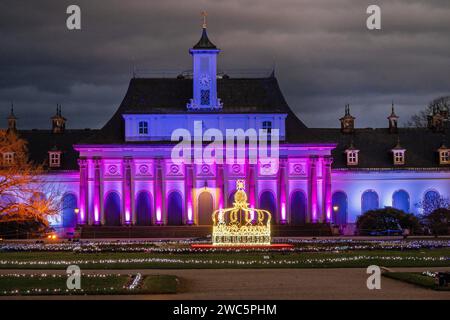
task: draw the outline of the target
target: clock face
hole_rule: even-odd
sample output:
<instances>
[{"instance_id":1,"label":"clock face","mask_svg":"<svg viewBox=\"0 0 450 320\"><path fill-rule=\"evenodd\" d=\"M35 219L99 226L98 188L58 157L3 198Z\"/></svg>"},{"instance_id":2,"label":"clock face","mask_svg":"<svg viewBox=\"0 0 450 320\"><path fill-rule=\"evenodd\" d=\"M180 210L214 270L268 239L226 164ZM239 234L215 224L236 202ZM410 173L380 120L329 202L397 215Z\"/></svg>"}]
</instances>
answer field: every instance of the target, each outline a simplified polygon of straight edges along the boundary
<instances>
[{"instance_id":1,"label":"clock face","mask_svg":"<svg viewBox=\"0 0 450 320\"><path fill-rule=\"evenodd\" d=\"M208 87L210 83L210 79L208 75L204 74L205 75L201 75L199 79L200 85L204 87Z\"/></svg>"}]
</instances>

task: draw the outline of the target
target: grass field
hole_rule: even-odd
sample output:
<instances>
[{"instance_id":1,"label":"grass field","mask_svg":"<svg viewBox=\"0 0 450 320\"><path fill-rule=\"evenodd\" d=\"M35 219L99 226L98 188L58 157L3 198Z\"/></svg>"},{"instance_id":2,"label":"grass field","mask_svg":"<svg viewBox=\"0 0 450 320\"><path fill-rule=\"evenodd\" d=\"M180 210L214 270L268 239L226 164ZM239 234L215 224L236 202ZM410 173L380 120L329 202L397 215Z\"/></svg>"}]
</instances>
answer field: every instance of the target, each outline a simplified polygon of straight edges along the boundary
<instances>
[{"instance_id":1,"label":"grass field","mask_svg":"<svg viewBox=\"0 0 450 320\"><path fill-rule=\"evenodd\" d=\"M145 276L138 287L134 289L127 288L132 279L130 275L81 276L81 290L68 290L66 283L67 277L60 275L16 275L4 275L0 277L0 295L88 295L97 294L101 295L106 294L160 294L177 293L178 281L177 276L167 275L159 275Z\"/></svg>"},{"instance_id":2,"label":"grass field","mask_svg":"<svg viewBox=\"0 0 450 320\"><path fill-rule=\"evenodd\" d=\"M0 269L65 269L68 265L75 264L85 269L135 269L140 268L144 269L161 268L175 269L188 268L306 268L366 267L373 264L389 267L417 267L450 266L450 248L408 250L370 250L348 251L322 252L220 252L182 253L109 252L93 253L55 252L34 251L30 252L0 252Z\"/></svg>"},{"instance_id":3,"label":"grass field","mask_svg":"<svg viewBox=\"0 0 450 320\"><path fill-rule=\"evenodd\" d=\"M403 272L387 272L382 275L394 279L402 281L408 283L431 289L442 291L450 291L450 287L438 287L435 282L435 279L429 276L423 275L421 273Z\"/></svg>"}]
</instances>

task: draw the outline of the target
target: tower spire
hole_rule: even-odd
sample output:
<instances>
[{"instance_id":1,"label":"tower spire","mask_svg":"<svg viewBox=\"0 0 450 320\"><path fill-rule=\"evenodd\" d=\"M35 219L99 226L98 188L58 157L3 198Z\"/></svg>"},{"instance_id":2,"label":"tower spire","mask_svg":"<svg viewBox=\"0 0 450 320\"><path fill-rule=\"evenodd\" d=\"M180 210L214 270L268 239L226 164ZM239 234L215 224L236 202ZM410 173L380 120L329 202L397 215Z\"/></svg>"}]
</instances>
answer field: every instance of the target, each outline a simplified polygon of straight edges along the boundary
<instances>
[{"instance_id":1,"label":"tower spire","mask_svg":"<svg viewBox=\"0 0 450 320\"><path fill-rule=\"evenodd\" d=\"M205 29L207 28L207 13L206 11L202 11L201 13L203 21L202 28Z\"/></svg>"},{"instance_id":2,"label":"tower spire","mask_svg":"<svg viewBox=\"0 0 450 320\"><path fill-rule=\"evenodd\" d=\"M206 29L207 27L207 15L206 11L202 11L201 15L202 15L203 18L202 33L200 40L194 45L192 49L200 49L213 50L217 50L217 48L208 38Z\"/></svg>"},{"instance_id":3,"label":"tower spire","mask_svg":"<svg viewBox=\"0 0 450 320\"><path fill-rule=\"evenodd\" d=\"M389 122L389 132L394 134L398 133L398 121L399 117L395 114L394 103L394 101L392 101L391 108L391 113L387 118Z\"/></svg>"},{"instance_id":4,"label":"tower spire","mask_svg":"<svg viewBox=\"0 0 450 320\"><path fill-rule=\"evenodd\" d=\"M14 132L16 131L17 119L14 113L14 106L12 101L11 104L10 114L7 119L8 121L8 131L12 131Z\"/></svg>"}]
</instances>

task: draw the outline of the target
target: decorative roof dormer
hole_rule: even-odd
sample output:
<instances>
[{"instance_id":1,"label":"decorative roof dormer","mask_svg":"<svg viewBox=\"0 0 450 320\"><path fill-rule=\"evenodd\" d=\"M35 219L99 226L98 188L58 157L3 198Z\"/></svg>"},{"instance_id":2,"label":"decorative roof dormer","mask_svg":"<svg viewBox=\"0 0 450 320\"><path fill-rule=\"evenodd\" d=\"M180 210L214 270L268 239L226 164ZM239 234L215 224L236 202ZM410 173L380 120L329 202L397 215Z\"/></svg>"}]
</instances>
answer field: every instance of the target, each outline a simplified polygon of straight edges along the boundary
<instances>
[{"instance_id":1,"label":"decorative roof dormer","mask_svg":"<svg viewBox=\"0 0 450 320\"><path fill-rule=\"evenodd\" d=\"M49 167L52 168L59 168L61 165L61 156L62 152L55 146L49 151L48 150L49 160Z\"/></svg>"},{"instance_id":2,"label":"decorative roof dormer","mask_svg":"<svg viewBox=\"0 0 450 320\"><path fill-rule=\"evenodd\" d=\"M450 148L448 148L442 141L442 143L438 150L437 150L439 158L439 164L442 165L449 165L450 163Z\"/></svg>"},{"instance_id":3,"label":"decorative roof dormer","mask_svg":"<svg viewBox=\"0 0 450 320\"><path fill-rule=\"evenodd\" d=\"M2 163L4 167L5 166L12 166L14 163L15 153L13 152L11 152L7 151L9 152L4 152L2 153L3 159Z\"/></svg>"},{"instance_id":4,"label":"decorative roof dormer","mask_svg":"<svg viewBox=\"0 0 450 320\"><path fill-rule=\"evenodd\" d=\"M217 111L222 109L222 104L220 100L217 96L217 56L220 51L209 39L207 35L206 12L202 12L203 19L202 34L200 39L197 44L192 47L189 51L193 58L193 97L187 105L188 110L195 111L203 111L207 110L212 111Z\"/></svg>"},{"instance_id":5,"label":"decorative roof dormer","mask_svg":"<svg viewBox=\"0 0 450 320\"><path fill-rule=\"evenodd\" d=\"M346 160L347 166L357 166L359 163L359 150L355 148L352 141L350 145L344 152L346 155Z\"/></svg>"},{"instance_id":6,"label":"decorative roof dormer","mask_svg":"<svg viewBox=\"0 0 450 320\"><path fill-rule=\"evenodd\" d=\"M405 164L405 157L406 149L401 146L400 142L400 138L398 136L397 141L397 143L393 149L391 149L391 150L393 157L393 164L396 166Z\"/></svg>"},{"instance_id":7,"label":"decorative roof dormer","mask_svg":"<svg viewBox=\"0 0 450 320\"><path fill-rule=\"evenodd\" d=\"M439 107L434 106L430 115L428 115L428 128L434 131L435 132L444 132L445 128L445 122L447 121L448 115L448 110L447 113L444 109L444 113ZM447 114L447 119L446 117Z\"/></svg>"},{"instance_id":8,"label":"decorative roof dormer","mask_svg":"<svg viewBox=\"0 0 450 320\"><path fill-rule=\"evenodd\" d=\"M387 118L389 122L389 133L394 134L398 133L398 121L399 117L395 114L394 108L394 104L392 101L391 113L389 117Z\"/></svg>"},{"instance_id":9,"label":"decorative roof dormer","mask_svg":"<svg viewBox=\"0 0 450 320\"><path fill-rule=\"evenodd\" d=\"M65 129L65 126L66 118L63 117L61 111L61 106L59 105L57 105L56 114L51 118L52 122L52 132L55 133L64 133Z\"/></svg>"},{"instance_id":10,"label":"decorative roof dormer","mask_svg":"<svg viewBox=\"0 0 450 320\"><path fill-rule=\"evenodd\" d=\"M11 104L11 109L10 114L7 119L8 123L8 127L7 131L10 132L16 132L17 128L17 118L14 113L13 106L13 104Z\"/></svg>"},{"instance_id":11,"label":"decorative roof dormer","mask_svg":"<svg viewBox=\"0 0 450 320\"><path fill-rule=\"evenodd\" d=\"M354 129L354 123L355 117L353 117L350 113L350 106L348 103L345 107L345 113L344 117L340 118L341 126L341 132L346 134L353 133Z\"/></svg>"}]
</instances>

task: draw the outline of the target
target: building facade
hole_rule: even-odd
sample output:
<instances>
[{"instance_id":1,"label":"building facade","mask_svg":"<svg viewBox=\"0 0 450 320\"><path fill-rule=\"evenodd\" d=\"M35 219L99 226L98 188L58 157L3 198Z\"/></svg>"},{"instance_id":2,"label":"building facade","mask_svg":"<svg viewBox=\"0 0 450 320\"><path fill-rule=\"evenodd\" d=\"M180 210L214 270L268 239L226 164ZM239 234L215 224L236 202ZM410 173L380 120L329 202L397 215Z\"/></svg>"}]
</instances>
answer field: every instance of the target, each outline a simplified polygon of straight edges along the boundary
<instances>
[{"instance_id":1,"label":"building facade","mask_svg":"<svg viewBox=\"0 0 450 320\"><path fill-rule=\"evenodd\" d=\"M355 223L357 216L368 210L390 206L417 214L419 210L415 204L427 197L450 197L450 176L448 110L444 108L432 111L427 128L399 128L393 105L385 128L371 129L359 129L355 127L356 120L350 113L350 107L346 105L344 116L340 119L341 128L309 128L293 113L282 94L274 74L258 78L236 78L217 71L217 61L220 51L209 39L204 26L200 41L189 50L193 60L193 74L181 74L175 78L132 78L122 103L108 122L99 130L67 130L60 106L52 119L52 130L16 130L17 119L11 110L7 126L28 141L30 155L35 161L48 163L48 179L63 188L62 214L51 223L69 229L79 225L211 225L211 215L214 210L231 206L237 179L245 179L250 206L272 211L274 224L301 225L308 223L330 223L344 226ZM230 163L217 161L173 161L172 152L179 141L172 141L173 134L179 129L193 137L199 131L203 139L213 127L224 132L228 129L248 131L252 129L269 134L277 129L279 133L279 153L277 170L263 162ZM197 148L204 150L206 144L192 139L193 154Z\"/></svg>"}]
</instances>

